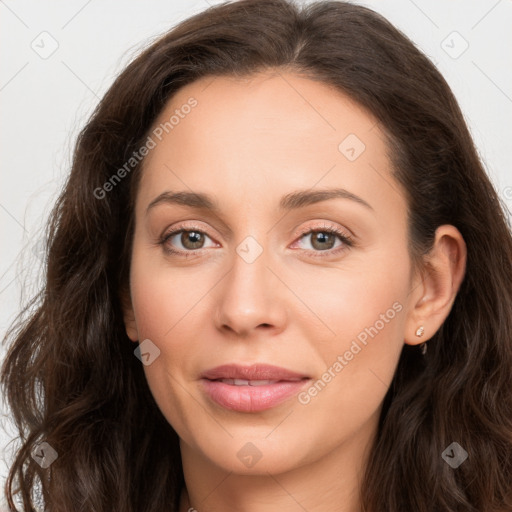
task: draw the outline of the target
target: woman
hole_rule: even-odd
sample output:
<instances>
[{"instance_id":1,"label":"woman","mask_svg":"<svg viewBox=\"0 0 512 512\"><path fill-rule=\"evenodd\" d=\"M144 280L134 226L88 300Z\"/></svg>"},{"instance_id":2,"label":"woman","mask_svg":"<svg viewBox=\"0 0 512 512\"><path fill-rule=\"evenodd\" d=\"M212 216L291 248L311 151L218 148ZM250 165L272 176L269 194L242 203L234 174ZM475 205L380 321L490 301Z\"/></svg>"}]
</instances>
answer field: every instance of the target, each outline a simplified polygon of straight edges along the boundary
<instances>
[{"instance_id":1,"label":"woman","mask_svg":"<svg viewBox=\"0 0 512 512\"><path fill-rule=\"evenodd\" d=\"M5 487L10 507L17 487L25 510L32 510L31 495L38 482L48 511L297 511L512 511L512 241L501 202L486 176L454 96L440 74L403 34L370 9L341 2L321 2L300 8L284 0L247 0L213 7L181 23L137 57L114 82L78 138L71 174L50 221L46 285L30 311L10 332L11 345L1 379L23 441Z\"/></svg>"}]
</instances>

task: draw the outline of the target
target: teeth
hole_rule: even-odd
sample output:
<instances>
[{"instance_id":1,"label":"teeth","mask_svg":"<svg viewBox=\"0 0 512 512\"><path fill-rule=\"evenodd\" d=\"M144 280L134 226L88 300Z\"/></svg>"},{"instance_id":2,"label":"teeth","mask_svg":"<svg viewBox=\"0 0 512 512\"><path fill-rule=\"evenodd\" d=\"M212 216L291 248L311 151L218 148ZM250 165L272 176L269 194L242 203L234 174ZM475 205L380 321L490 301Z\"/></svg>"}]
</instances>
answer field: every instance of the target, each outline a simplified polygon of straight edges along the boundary
<instances>
[{"instance_id":1,"label":"teeth","mask_svg":"<svg viewBox=\"0 0 512 512\"><path fill-rule=\"evenodd\" d=\"M271 380L256 380L234 379L221 379L220 381L227 384L239 386L248 386L246 385L254 386L267 385L272 384L277 382L279 381Z\"/></svg>"},{"instance_id":2,"label":"teeth","mask_svg":"<svg viewBox=\"0 0 512 512\"><path fill-rule=\"evenodd\" d=\"M279 381L263 380L253 380L249 382L249 385L254 386L265 385L272 384L277 382Z\"/></svg>"}]
</instances>

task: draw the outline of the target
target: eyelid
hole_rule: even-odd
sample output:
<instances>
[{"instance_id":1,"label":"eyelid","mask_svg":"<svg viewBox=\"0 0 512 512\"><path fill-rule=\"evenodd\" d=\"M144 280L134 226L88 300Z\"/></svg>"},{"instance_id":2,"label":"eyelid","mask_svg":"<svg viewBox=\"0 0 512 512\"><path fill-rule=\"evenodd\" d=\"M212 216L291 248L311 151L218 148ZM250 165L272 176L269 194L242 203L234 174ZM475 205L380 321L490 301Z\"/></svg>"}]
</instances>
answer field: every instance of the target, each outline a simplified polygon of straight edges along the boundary
<instances>
[{"instance_id":1,"label":"eyelid","mask_svg":"<svg viewBox=\"0 0 512 512\"><path fill-rule=\"evenodd\" d=\"M175 225L165 228L160 238L166 237L172 234L175 234L180 231L196 231L201 232L212 238L208 233L210 228L205 228L201 226L202 222L200 221L190 220L192 221L183 221L179 222Z\"/></svg>"},{"instance_id":2,"label":"eyelid","mask_svg":"<svg viewBox=\"0 0 512 512\"><path fill-rule=\"evenodd\" d=\"M328 221L319 221L325 223L321 225L310 225L306 227L299 230L295 236L296 237L300 237L313 231L320 231L324 230L329 231L335 231L340 234L346 237L351 239L355 237L351 231L346 228L341 228L334 224L329 224Z\"/></svg>"}]
</instances>

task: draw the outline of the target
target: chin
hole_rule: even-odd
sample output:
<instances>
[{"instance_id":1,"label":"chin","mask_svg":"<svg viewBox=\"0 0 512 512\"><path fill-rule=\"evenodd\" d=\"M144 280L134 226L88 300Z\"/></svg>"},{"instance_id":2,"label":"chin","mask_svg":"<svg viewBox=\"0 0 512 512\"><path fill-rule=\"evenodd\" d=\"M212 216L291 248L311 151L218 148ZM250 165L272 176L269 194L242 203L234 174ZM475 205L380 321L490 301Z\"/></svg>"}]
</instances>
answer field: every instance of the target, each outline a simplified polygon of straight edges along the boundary
<instances>
[{"instance_id":1,"label":"chin","mask_svg":"<svg viewBox=\"0 0 512 512\"><path fill-rule=\"evenodd\" d=\"M313 457L301 452L304 448L304 442L291 443L289 438L287 443L284 437L276 436L272 440L264 437L269 435L270 430L266 429L261 437L247 435L220 440L210 440L207 446L203 446L205 439L198 448L211 463L225 471L243 475L263 475L284 473L297 468L304 464Z\"/></svg>"}]
</instances>

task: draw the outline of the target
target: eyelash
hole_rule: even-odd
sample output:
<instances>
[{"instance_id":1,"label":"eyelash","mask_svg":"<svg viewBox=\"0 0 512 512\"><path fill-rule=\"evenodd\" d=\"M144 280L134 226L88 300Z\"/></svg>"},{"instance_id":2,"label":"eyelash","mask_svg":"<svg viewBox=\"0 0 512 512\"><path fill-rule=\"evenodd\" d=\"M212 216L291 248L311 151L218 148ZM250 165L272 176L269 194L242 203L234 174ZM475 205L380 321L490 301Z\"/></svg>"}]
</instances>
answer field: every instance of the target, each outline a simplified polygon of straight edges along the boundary
<instances>
[{"instance_id":1,"label":"eyelash","mask_svg":"<svg viewBox=\"0 0 512 512\"><path fill-rule=\"evenodd\" d=\"M321 227L308 228L301 231L297 239L298 240L309 234L316 233L325 233L337 235L344 245L335 249L331 249L323 251L304 250L314 257L319 257L334 256L354 246L355 244L353 238L347 234L336 228L331 226L323 226ZM208 236L204 231L194 226L179 226L171 231L166 233L160 238L159 243L167 254L188 258L195 255L199 252L206 249L200 249L184 251L173 249L167 245L167 241L173 236L182 232L196 232Z\"/></svg>"}]
</instances>

